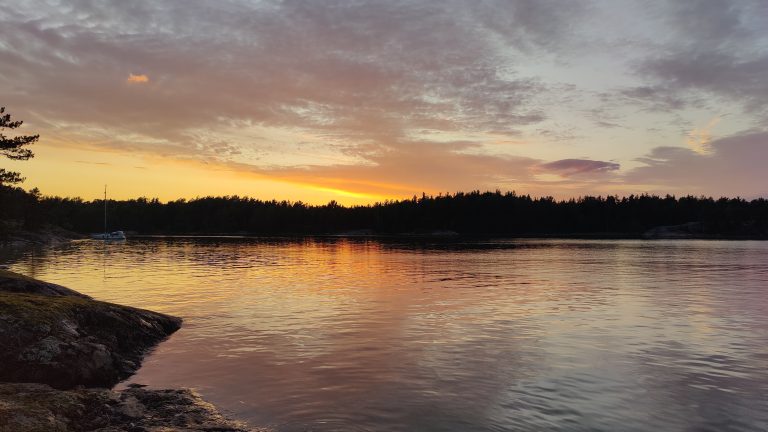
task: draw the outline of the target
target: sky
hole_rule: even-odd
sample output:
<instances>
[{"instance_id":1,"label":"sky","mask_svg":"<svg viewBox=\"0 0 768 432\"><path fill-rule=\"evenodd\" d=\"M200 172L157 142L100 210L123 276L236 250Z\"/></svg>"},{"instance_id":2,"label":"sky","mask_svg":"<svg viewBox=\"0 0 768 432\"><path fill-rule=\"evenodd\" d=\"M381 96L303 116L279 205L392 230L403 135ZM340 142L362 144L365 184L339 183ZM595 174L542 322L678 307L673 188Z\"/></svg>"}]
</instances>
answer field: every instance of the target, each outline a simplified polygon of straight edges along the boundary
<instances>
[{"instance_id":1,"label":"sky","mask_svg":"<svg viewBox=\"0 0 768 432\"><path fill-rule=\"evenodd\" d=\"M108 183L110 198L155 197L165 200L212 195L243 195L263 199L361 204L416 195L478 190L497 190L563 198L585 195L659 194L758 197L768 193L768 0L596 0L592 1L516 0L216 0L120 1L116 0L0 1L0 106L25 123L18 133L40 133L34 159L22 162L0 161L0 167L23 172L26 188L38 187L44 194L98 198Z\"/></svg>"}]
</instances>

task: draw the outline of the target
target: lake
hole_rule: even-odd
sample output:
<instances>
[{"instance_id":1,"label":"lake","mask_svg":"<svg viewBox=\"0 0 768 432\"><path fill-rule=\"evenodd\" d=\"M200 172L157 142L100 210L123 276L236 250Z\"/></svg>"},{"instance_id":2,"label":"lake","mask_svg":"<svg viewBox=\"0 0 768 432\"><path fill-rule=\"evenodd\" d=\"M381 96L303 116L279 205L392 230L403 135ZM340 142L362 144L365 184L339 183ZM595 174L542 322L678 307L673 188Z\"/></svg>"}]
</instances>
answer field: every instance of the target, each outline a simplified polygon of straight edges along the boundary
<instances>
[{"instance_id":1,"label":"lake","mask_svg":"<svg viewBox=\"0 0 768 432\"><path fill-rule=\"evenodd\" d=\"M155 388L191 387L234 417L282 431L768 431L768 242L708 241L605 241L577 240L421 241L357 239L156 238L114 243L88 241L1 255L13 271L71 287L98 299L182 316L184 327L156 349L129 383L143 383Z\"/></svg>"}]
</instances>

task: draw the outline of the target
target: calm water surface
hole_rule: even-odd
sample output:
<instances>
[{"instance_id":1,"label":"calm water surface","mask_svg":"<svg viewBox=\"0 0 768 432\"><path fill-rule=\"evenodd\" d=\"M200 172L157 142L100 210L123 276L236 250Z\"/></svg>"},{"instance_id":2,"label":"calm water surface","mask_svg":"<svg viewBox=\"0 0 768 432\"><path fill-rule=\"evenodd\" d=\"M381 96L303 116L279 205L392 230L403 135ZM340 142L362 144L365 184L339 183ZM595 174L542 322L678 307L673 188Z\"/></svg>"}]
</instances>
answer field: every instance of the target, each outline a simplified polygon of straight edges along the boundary
<instances>
[{"instance_id":1,"label":"calm water surface","mask_svg":"<svg viewBox=\"0 0 768 432\"><path fill-rule=\"evenodd\" d=\"M400 243L365 240L266 240L234 239L149 239L110 244L90 241L3 257L14 271L69 286L96 298L177 315L186 319L183 328L155 350L131 381L157 387L191 386L234 416L281 431L373 430L378 431L768 431L768 242L534 240L449 243Z\"/></svg>"}]
</instances>

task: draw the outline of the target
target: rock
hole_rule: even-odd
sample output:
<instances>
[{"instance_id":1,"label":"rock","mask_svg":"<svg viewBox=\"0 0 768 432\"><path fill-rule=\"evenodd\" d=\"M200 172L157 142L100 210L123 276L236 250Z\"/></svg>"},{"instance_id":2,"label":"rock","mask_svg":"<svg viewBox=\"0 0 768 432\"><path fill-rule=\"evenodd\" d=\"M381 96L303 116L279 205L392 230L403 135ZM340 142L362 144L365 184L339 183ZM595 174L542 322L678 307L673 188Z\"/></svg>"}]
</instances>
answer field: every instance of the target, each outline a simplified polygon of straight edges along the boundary
<instances>
[{"instance_id":1,"label":"rock","mask_svg":"<svg viewBox=\"0 0 768 432\"><path fill-rule=\"evenodd\" d=\"M168 390L152 390L133 388L117 392L103 389L57 390L42 384L0 384L0 431L27 432L57 431L61 432L78 431L110 432L123 431L141 431L146 432L179 431L257 432L266 430L249 428L245 425L228 419L193 391L188 389Z\"/></svg>"},{"instance_id":2,"label":"rock","mask_svg":"<svg viewBox=\"0 0 768 432\"><path fill-rule=\"evenodd\" d=\"M704 232L703 227L703 223L699 222L689 222L684 224L676 225L660 226L652 228L643 233L643 238L648 239L685 239L698 238L702 236Z\"/></svg>"},{"instance_id":3,"label":"rock","mask_svg":"<svg viewBox=\"0 0 768 432\"><path fill-rule=\"evenodd\" d=\"M23 221L4 220L0 220L0 246L19 247L25 247L39 245L60 245L68 243L76 239L83 239L83 235L66 230L56 226L50 225L43 226L33 230L25 229Z\"/></svg>"},{"instance_id":4,"label":"rock","mask_svg":"<svg viewBox=\"0 0 768 432\"><path fill-rule=\"evenodd\" d=\"M91 299L91 297L65 287L51 283L41 281L25 276L5 270L0 270L0 292L12 292L43 295L50 296L72 296Z\"/></svg>"},{"instance_id":5,"label":"rock","mask_svg":"<svg viewBox=\"0 0 768 432\"><path fill-rule=\"evenodd\" d=\"M110 387L134 373L147 350L180 328L182 319L154 312L97 301L69 289L8 272L0 272L0 366L0 381L44 383L59 389L72 388L76 386L97 387Z\"/></svg>"},{"instance_id":6,"label":"rock","mask_svg":"<svg viewBox=\"0 0 768 432\"><path fill-rule=\"evenodd\" d=\"M120 412L125 416L133 418L140 418L145 416L146 411L146 407L134 396L130 395L123 399L120 408Z\"/></svg>"},{"instance_id":7,"label":"rock","mask_svg":"<svg viewBox=\"0 0 768 432\"><path fill-rule=\"evenodd\" d=\"M117 432L219 431L225 432L266 431L262 429L252 429L226 418L191 389L149 390L138 384L120 392L96 387L110 387L131 375L139 366L145 351L181 327L181 319L153 312L97 301L70 289L0 270L0 382L0 404L0 432L63 432L74 431Z\"/></svg>"}]
</instances>

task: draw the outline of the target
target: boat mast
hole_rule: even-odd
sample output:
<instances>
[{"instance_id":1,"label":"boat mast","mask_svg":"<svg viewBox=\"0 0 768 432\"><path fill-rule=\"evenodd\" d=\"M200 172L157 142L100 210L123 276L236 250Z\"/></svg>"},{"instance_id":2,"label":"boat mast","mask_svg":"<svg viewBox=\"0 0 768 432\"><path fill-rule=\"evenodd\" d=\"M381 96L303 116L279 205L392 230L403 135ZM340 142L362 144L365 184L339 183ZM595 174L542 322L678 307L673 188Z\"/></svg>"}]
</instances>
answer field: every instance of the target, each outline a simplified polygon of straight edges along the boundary
<instances>
[{"instance_id":1,"label":"boat mast","mask_svg":"<svg viewBox=\"0 0 768 432\"><path fill-rule=\"evenodd\" d=\"M104 194L104 233L106 236L107 230L107 186L105 183Z\"/></svg>"}]
</instances>

